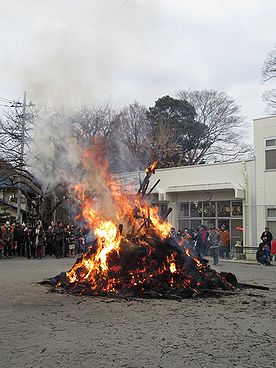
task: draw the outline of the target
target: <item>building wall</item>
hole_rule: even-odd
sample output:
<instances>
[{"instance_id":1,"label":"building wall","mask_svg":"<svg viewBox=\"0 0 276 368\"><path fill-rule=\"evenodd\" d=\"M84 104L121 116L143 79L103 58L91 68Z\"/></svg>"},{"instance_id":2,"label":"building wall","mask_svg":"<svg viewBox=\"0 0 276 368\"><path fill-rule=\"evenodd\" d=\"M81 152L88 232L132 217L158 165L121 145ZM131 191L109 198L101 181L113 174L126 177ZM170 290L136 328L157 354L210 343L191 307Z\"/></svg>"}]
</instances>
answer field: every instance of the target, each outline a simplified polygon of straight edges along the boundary
<instances>
[{"instance_id":1,"label":"building wall","mask_svg":"<svg viewBox=\"0 0 276 368\"><path fill-rule=\"evenodd\" d=\"M176 228L178 228L179 212L179 205L182 202L201 201L231 201L238 200L242 201L243 209L243 213L242 217L244 230L243 237L243 245L249 247L257 247L264 227L268 225L271 229L276 240L276 169L265 170L265 141L269 138L275 138L275 146L276 144L276 116L266 118L254 120L254 158L253 160L181 167L156 170L156 174L152 176L151 186L160 178L160 182L154 191L151 199L153 202L169 206L173 208L173 212L168 217L169 222ZM124 179L131 184L134 189L139 185L139 178L143 179L144 173L135 173L127 174ZM252 250L251 257L255 258L255 250ZM268 215L268 209L270 209L269 216Z\"/></svg>"},{"instance_id":2,"label":"building wall","mask_svg":"<svg viewBox=\"0 0 276 368\"><path fill-rule=\"evenodd\" d=\"M267 223L274 234L273 234L276 239L276 218L268 219L268 208L276 208L276 169L266 170L265 161L266 139L272 138L276 138L276 116L259 119L254 119L254 151L256 163L256 200L257 204L256 208L257 218L257 229L258 237L262 232Z\"/></svg>"},{"instance_id":3,"label":"building wall","mask_svg":"<svg viewBox=\"0 0 276 368\"><path fill-rule=\"evenodd\" d=\"M0 199L4 201L5 203L0 204L0 213L4 213L6 212L2 209L5 208L9 208L6 210L10 215L10 219L15 218L17 218L17 201L18 191L12 188L11 189L7 188L3 190L0 189ZM27 198L23 195L21 195L21 212L24 219L24 217L23 210L25 214L26 213L28 209L28 207Z\"/></svg>"},{"instance_id":4,"label":"building wall","mask_svg":"<svg viewBox=\"0 0 276 368\"><path fill-rule=\"evenodd\" d=\"M179 207L181 202L200 201L204 203L208 201L230 201L231 206L234 201L241 201L243 206L243 214L240 223L238 220L240 217L233 218L229 217L227 221L233 225L231 230L234 230L234 224L241 224L245 229L243 237L243 242L245 246L252 246L253 236L253 229L252 224L254 223L251 211L252 206L255 202L255 192L251 189L254 182L254 160L243 161L204 165L164 169L157 170L155 175L151 178L153 183L160 178L160 182L155 191L155 197L151 199L156 203L160 202L165 203L174 209L168 219L175 228L179 228ZM222 222L220 218L216 217L215 221L216 225ZM238 236L233 232L233 242Z\"/></svg>"}]
</instances>

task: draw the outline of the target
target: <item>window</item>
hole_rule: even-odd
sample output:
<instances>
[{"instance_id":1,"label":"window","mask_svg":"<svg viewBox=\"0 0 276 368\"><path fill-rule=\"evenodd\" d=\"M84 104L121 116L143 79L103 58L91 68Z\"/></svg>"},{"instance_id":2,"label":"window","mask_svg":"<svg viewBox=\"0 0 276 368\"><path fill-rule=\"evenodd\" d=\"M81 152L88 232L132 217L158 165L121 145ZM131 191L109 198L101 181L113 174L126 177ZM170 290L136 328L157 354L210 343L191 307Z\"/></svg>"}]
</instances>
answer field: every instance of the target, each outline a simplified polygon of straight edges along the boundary
<instances>
[{"instance_id":1,"label":"window","mask_svg":"<svg viewBox=\"0 0 276 368\"><path fill-rule=\"evenodd\" d=\"M204 217L215 217L216 215L216 203L213 201L203 202L203 211Z\"/></svg>"},{"instance_id":2,"label":"window","mask_svg":"<svg viewBox=\"0 0 276 368\"><path fill-rule=\"evenodd\" d=\"M210 218L208 219L203 219L203 224L208 228L206 229L210 229L213 225L214 226L216 227L216 219L214 218Z\"/></svg>"},{"instance_id":3,"label":"window","mask_svg":"<svg viewBox=\"0 0 276 368\"><path fill-rule=\"evenodd\" d=\"M230 220L228 219L218 219L218 228L222 228L221 227L223 224L229 232L229 230Z\"/></svg>"},{"instance_id":4,"label":"window","mask_svg":"<svg viewBox=\"0 0 276 368\"><path fill-rule=\"evenodd\" d=\"M275 237L276 231L276 221L267 221L267 226L272 234L273 235L273 239L275 239L276 235Z\"/></svg>"},{"instance_id":5,"label":"window","mask_svg":"<svg viewBox=\"0 0 276 368\"><path fill-rule=\"evenodd\" d=\"M269 208L271 209L267 209L267 217L272 218L274 218L275 217L276 219L276 208Z\"/></svg>"},{"instance_id":6,"label":"window","mask_svg":"<svg viewBox=\"0 0 276 368\"><path fill-rule=\"evenodd\" d=\"M180 229L182 232L185 228L189 229L190 228L189 219L179 219L179 226L177 230Z\"/></svg>"},{"instance_id":7,"label":"window","mask_svg":"<svg viewBox=\"0 0 276 368\"><path fill-rule=\"evenodd\" d=\"M189 202L181 202L179 206L179 217L189 217Z\"/></svg>"},{"instance_id":8,"label":"window","mask_svg":"<svg viewBox=\"0 0 276 368\"><path fill-rule=\"evenodd\" d=\"M241 201L233 201L232 204L232 216L242 216L243 214L243 206Z\"/></svg>"},{"instance_id":9,"label":"window","mask_svg":"<svg viewBox=\"0 0 276 368\"><path fill-rule=\"evenodd\" d=\"M218 201L217 203L218 213L218 217L230 217L230 201Z\"/></svg>"},{"instance_id":10,"label":"window","mask_svg":"<svg viewBox=\"0 0 276 368\"><path fill-rule=\"evenodd\" d=\"M271 170L276 169L276 138L272 138L270 139L266 139L265 144L265 169L267 170Z\"/></svg>"},{"instance_id":11,"label":"window","mask_svg":"<svg viewBox=\"0 0 276 368\"><path fill-rule=\"evenodd\" d=\"M202 217L202 202L197 201L193 201L192 203L191 201L191 217Z\"/></svg>"},{"instance_id":12,"label":"window","mask_svg":"<svg viewBox=\"0 0 276 368\"><path fill-rule=\"evenodd\" d=\"M168 208L168 204L164 203L161 203L156 206L159 207L159 216L162 217L166 212Z\"/></svg>"},{"instance_id":13,"label":"window","mask_svg":"<svg viewBox=\"0 0 276 368\"><path fill-rule=\"evenodd\" d=\"M196 229L201 226L202 222L202 220L198 219L196 220L191 220L191 227L192 229Z\"/></svg>"},{"instance_id":14,"label":"window","mask_svg":"<svg viewBox=\"0 0 276 368\"><path fill-rule=\"evenodd\" d=\"M242 245L243 238L243 234L242 230L243 226L243 220L241 219L231 219L231 244L233 245L237 243L238 240Z\"/></svg>"},{"instance_id":15,"label":"window","mask_svg":"<svg viewBox=\"0 0 276 368\"><path fill-rule=\"evenodd\" d=\"M276 138L274 139L267 139L266 142L266 147L276 146Z\"/></svg>"}]
</instances>

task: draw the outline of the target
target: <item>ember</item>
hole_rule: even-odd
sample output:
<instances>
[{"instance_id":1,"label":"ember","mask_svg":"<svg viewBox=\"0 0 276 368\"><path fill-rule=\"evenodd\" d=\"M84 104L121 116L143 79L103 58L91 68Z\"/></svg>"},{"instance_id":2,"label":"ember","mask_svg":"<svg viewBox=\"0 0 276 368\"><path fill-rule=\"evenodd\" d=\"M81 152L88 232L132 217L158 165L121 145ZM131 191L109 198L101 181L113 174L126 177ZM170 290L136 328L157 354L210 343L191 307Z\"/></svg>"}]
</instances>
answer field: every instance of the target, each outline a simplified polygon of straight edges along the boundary
<instances>
[{"instance_id":1,"label":"ember","mask_svg":"<svg viewBox=\"0 0 276 368\"><path fill-rule=\"evenodd\" d=\"M89 188L79 184L74 186L74 190L78 199L81 203L82 211L81 217L88 223L96 238L89 247L87 252L77 260L72 269L53 278L51 283L55 290L64 290L70 293L91 295L134 296L149 298L185 298L200 295L209 290L232 290L236 288L208 265L208 261L201 258L191 249L183 249L170 235L171 226L164 218L160 218L157 207L152 206L147 200L147 191L150 179L154 173L157 166L157 161L147 168L145 178L141 184L136 196L127 194L120 184L112 178L108 171L108 164L97 161L97 157L90 152L86 157L85 165L87 165L87 159L93 161L93 166L99 168L100 181L104 184L103 189L104 193L98 193L100 197L108 194L111 210L109 219L107 213L100 208L97 193L89 194ZM170 208L164 217L170 213Z\"/></svg>"}]
</instances>

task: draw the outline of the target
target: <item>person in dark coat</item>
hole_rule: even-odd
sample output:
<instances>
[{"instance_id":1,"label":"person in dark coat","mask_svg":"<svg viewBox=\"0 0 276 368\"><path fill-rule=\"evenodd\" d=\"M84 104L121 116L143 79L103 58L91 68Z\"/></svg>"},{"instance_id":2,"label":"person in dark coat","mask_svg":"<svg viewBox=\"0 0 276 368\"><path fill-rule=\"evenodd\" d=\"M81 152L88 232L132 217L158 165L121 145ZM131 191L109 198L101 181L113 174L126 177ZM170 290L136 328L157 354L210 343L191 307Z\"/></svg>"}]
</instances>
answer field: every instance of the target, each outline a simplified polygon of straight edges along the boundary
<instances>
[{"instance_id":1,"label":"person in dark coat","mask_svg":"<svg viewBox=\"0 0 276 368\"><path fill-rule=\"evenodd\" d=\"M270 250L271 250L271 244L273 237L272 233L270 232L268 227L265 227L265 231L263 232L261 236L261 240L267 244Z\"/></svg>"},{"instance_id":2,"label":"person in dark coat","mask_svg":"<svg viewBox=\"0 0 276 368\"><path fill-rule=\"evenodd\" d=\"M64 257L68 257L69 251L69 246L70 230L70 226L68 225L66 225L64 229L64 250L63 255L64 253Z\"/></svg>"},{"instance_id":3,"label":"person in dark coat","mask_svg":"<svg viewBox=\"0 0 276 368\"><path fill-rule=\"evenodd\" d=\"M31 257L32 250L33 246L32 242L33 240L33 230L31 226L28 226L24 231L25 235L24 240L26 254L28 259L32 258Z\"/></svg>"},{"instance_id":4,"label":"person in dark coat","mask_svg":"<svg viewBox=\"0 0 276 368\"><path fill-rule=\"evenodd\" d=\"M197 244L196 248L198 252L201 257L205 257L207 255L208 243L208 238L209 234L205 226L203 225L202 225L197 235Z\"/></svg>"},{"instance_id":5,"label":"person in dark coat","mask_svg":"<svg viewBox=\"0 0 276 368\"><path fill-rule=\"evenodd\" d=\"M56 250L56 258L61 258L62 256L63 247L64 243L64 234L63 223L60 221L58 224L58 226L55 232L55 236Z\"/></svg>"},{"instance_id":6,"label":"person in dark coat","mask_svg":"<svg viewBox=\"0 0 276 368\"><path fill-rule=\"evenodd\" d=\"M256 258L259 263L265 265L265 266L269 266L270 265L269 256L267 252L268 245L267 245L264 240L263 242L259 244L259 247L256 253Z\"/></svg>"},{"instance_id":7,"label":"person in dark coat","mask_svg":"<svg viewBox=\"0 0 276 368\"><path fill-rule=\"evenodd\" d=\"M17 221L14 230L14 243L16 244L17 252L18 256L24 256L24 235L25 237L24 230L24 226L22 225L18 222Z\"/></svg>"}]
</instances>

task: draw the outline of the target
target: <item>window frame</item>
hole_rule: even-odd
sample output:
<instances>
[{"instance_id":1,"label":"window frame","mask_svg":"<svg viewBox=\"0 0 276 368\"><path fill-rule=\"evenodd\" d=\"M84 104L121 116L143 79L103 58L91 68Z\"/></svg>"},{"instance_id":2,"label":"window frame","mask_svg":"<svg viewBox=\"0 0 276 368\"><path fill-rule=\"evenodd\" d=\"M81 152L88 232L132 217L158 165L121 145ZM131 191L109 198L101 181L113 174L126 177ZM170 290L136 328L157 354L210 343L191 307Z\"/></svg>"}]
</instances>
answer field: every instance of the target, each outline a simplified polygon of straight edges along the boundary
<instances>
[{"instance_id":1,"label":"window frame","mask_svg":"<svg viewBox=\"0 0 276 368\"><path fill-rule=\"evenodd\" d=\"M276 206L274 205L269 205L271 206L266 206L266 220L269 221L276 221L276 216L273 216L269 217L268 214L268 210L276 210Z\"/></svg>"},{"instance_id":2,"label":"window frame","mask_svg":"<svg viewBox=\"0 0 276 368\"><path fill-rule=\"evenodd\" d=\"M266 151L276 151L276 140L276 136L274 137L270 137L264 138L264 167L265 171L269 171L268 172L272 171L276 171L276 165L275 168L271 168L269 169L267 168ZM266 145L266 142L272 140L274 140L275 141L275 145L269 146Z\"/></svg>"}]
</instances>

